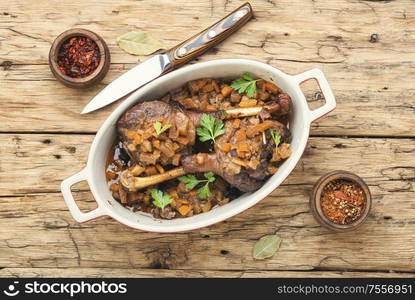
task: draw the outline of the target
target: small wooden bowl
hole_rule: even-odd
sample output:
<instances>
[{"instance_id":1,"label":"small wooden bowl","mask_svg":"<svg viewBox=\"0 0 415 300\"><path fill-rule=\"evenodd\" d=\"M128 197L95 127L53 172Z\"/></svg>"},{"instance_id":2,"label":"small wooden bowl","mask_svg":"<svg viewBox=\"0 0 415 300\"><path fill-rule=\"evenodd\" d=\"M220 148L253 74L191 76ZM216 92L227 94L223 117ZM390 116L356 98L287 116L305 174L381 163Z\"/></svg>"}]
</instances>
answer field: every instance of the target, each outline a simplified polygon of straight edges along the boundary
<instances>
[{"instance_id":1,"label":"small wooden bowl","mask_svg":"<svg viewBox=\"0 0 415 300\"><path fill-rule=\"evenodd\" d=\"M330 172L324 175L315 183L310 199L310 203L311 211L318 223L327 228L334 231L339 232L345 232L354 230L364 223L367 218L371 208L372 203L371 194L369 189L365 182L358 176L350 172L338 170L336 171ZM354 183L360 187L363 191L365 198L365 207L363 212L361 216L355 221L349 224L337 224L328 219L324 214L322 210L321 203L321 195L324 188L329 182L341 179L349 181Z\"/></svg>"},{"instance_id":2,"label":"small wooden bowl","mask_svg":"<svg viewBox=\"0 0 415 300\"><path fill-rule=\"evenodd\" d=\"M55 40L52 45L49 54L49 65L53 74L60 82L69 87L76 88L85 88L90 86L99 82L104 78L108 71L110 66L110 55L108 47L102 38L93 32L85 29L75 28L61 33ZM81 36L90 38L96 43L100 52L100 62L97 68L88 76L80 78L74 78L66 75L61 72L58 67L57 60L59 51L63 43L69 39L76 36Z\"/></svg>"}]
</instances>

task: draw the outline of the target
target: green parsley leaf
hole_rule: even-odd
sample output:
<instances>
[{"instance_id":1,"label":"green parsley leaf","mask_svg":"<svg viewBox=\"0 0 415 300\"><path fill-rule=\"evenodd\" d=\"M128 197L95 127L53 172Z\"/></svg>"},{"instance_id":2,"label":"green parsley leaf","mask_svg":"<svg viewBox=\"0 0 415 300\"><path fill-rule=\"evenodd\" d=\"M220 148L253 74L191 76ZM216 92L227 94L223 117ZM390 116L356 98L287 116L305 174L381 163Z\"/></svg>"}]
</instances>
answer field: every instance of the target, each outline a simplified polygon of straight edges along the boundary
<instances>
[{"instance_id":1,"label":"green parsley leaf","mask_svg":"<svg viewBox=\"0 0 415 300\"><path fill-rule=\"evenodd\" d=\"M214 173L212 172L206 172L208 173L204 173L204 176L208 181L210 183L215 181Z\"/></svg>"},{"instance_id":2,"label":"green parsley leaf","mask_svg":"<svg viewBox=\"0 0 415 300\"><path fill-rule=\"evenodd\" d=\"M237 79L232 82L231 87L239 93L246 93L247 98L251 98L253 97L255 92L256 92L256 82L261 79L254 80L253 76L249 73L246 72L242 74L242 78Z\"/></svg>"},{"instance_id":3,"label":"green parsley leaf","mask_svg":"<svg viewBox=\"0 0 415 300\"><path fill-rule=\"evenodd\" d=\"M223 129L224 124L222 120L218 120L214 117L207 114L203 114L202 117L201 124L200 122L201 127L197 128L197 130L196 131L200 141L205 142L209 140L213 140L213 142L215 142L215 138L225 133L224 127Z\"/></svg>"},{"instance_id":4,"label":"green parsley leaf","mask_svg":"<svg viewBox=\"0 0 415 300\"><path fill-rule=\"evenodd\" d=\"M280 143L281 139L281 136L278 131L273 129L269 129L271 135L274 141L276 147L278 147Z\"/></svg>"},{"instance_id":5,"label":"green parsley leaf","mask_svg":"<svg viewBox=\"0 0 415 300\"><path fill-rule=\"evenodd\" d=\"M154 189L154 188L150 190L152 198L154 199L153 204L158 207L164 210L164 208L172 202L170 195L166 194L165 194L160 190Z\"/></svg>"},{"instance_id":6,"label":"green parsley leaf","mask_svg":"<svg viewBox=\"0 0 415 300\"><path fill-rule=\"evenodd\" d=\"M157 135L159 135L164 132L172 126L169 124L164 125L166 126L162 126L161 122L157 121L157 122L153 124L154 127L156 131Z\"/></svg>"},{"instance_id":7,"label":"green parsley leaf","mask_svg":"<svg viewBox=\"0 0 415 300\"><path fill-rule=\"evenodd\" d=\"M243 79L248 80L246 81L250 81L254 80L254 79L250 73L246 72L242 74Z\"/></svg>"},{"instance_id":8,"label":"green parsley leaf","mask_svg":"<svg viewBox=\"0 0 415 300\"><path fill-rule=\"evenodd\" d=\"M212 197L212 194L209 188L209 187L207 182L203 187L199 189L197 193L198 197L198 198L202 199L206 199L207 198Z\"/></svg>"},{"instance_id":9,"label":"green parsley leaf","mask_svg":"<svg viewBox=\"0 0 415 300\"><path fill-rule=\"evenodd\" d=\"M185 186L186 190L191 190L200 182L196 177L195 175L191 174L188 175L179 177L179 181L185 183Z\"/></svg>"},{"instance_id":10,"label":"green parsley leaf","mask_svg":"<svg viewBox=\"0 0 415 300\"><path fill-rule=\"evenodd\" d=\"M199 188L197 192L198 198L203 199L205 199L213 196L209 188L209 183L211 183L215 181L214 173L212 172L207 172L203 174L206 179L197 179L195 175L191 174L184 176L178 177L179 181L185 183L185 186L186 190L191 190L201 183L205 183L204 184L201 188Z\"/></svg>"}]
</instances>

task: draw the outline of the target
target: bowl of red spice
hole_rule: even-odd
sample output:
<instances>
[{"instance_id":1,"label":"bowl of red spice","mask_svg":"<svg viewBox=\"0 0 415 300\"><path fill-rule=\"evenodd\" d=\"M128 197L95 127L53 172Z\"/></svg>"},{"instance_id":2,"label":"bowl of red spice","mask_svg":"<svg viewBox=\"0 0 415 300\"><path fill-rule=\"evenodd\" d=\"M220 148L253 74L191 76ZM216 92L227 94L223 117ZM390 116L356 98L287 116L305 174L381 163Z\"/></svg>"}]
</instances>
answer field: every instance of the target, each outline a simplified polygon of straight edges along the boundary
<instances>
[{"instance_id":1,"label":"bowl of red spice","mask_svg":"<svg viewBox=\"0 0 415 300\"><path fill-rule=\"evenodd\" d=\"M310 198L310 202L311 210L316 220L325 227L334 231L341 232L354 230L360 226L367 218L371 208L372 201L370 191L366 183L357 175L350 172L338 170L328 173L322 176L315 184Z\"/></svg>"},{"instance_id":2,"label":"bowl of red spice","mask_svg":"<svg viewBox=\"0 0 415 300\"><path fill-rule=\"evenodd\" d=\"M103 39L95 33L85 29L75 28L66 31L60 34L53 43L49 53L49 65L52 72L57 79L65 85L74 88L86 88L101 81L105 76L109 69L110 63L110 56L108 47Z\"/></svg>"}]
</instances>

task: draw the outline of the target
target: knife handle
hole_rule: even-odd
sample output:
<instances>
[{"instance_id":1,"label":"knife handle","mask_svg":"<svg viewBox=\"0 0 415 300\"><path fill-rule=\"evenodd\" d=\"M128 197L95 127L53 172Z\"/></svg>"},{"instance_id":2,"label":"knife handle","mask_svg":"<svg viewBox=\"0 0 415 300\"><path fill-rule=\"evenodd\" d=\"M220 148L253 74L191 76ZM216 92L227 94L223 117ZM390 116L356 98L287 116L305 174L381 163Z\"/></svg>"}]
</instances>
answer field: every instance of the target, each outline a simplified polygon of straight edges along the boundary
<instances>
[{"instance_id":1,"label":"knife handle","mask_svg":"<svg viewBox=\"0 0 415 300\"><path fill-rule=\"evenodd\" d=\"M212 47L221 42L238 29L253 17L253 13L251 5L247 2L235 10L213 25L183 42L172 48L166 52L171 63L170 68L174 68L188 61L193 59Z\"/></svg>"}]
</instances>

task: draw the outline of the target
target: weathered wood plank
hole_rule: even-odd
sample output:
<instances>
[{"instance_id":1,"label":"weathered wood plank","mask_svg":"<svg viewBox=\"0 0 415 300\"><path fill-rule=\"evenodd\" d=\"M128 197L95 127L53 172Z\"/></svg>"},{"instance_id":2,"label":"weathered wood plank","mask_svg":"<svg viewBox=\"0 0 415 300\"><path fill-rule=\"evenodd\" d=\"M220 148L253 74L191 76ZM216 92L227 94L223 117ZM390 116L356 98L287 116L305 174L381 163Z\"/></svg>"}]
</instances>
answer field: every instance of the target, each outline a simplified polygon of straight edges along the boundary
<instances>
[{"instance_id":1,"label":"weathered wood plank","mask_svg":"<svg viewBox=\"0 0 415 300\"><path fill-rule=\"evenodd\" d=\"M366 76L363 80L361 71L350 71L360 69L358 65L337 66L329 65L323 67L335 92L338 105L335 111L313 124L311 133L321 135L398 136L414 136L413 127L415 115L415 91L411 85L409 73L415 66L412 62L405 65L391 67L384 71L385 65L370 70L375 77L380 72L385 74L382 80L372 80L370 76ZM18 65L7 71L0 71L0 75L8 88L0 88L0 103L3 108L0 114L0 132L35 132L39 131L52 132L96 132L109 114L120 102L88 115L81 115L80 111L105 84L81 91L68 88L61 85L53 78L47 65L36 66ZM103 82L108 83L123 72L118 68L123 65L116 64L111 66L111 72ZM307 97L312 100L316 90L307 90ZM304 67L298 70L304 71L311 68L301 63ZM399 78L403 74L408 74L407 78Z\"/></svg>"},{"instance_id":2,"label":"weathered wood plank","mask_svg":"<svg viewBox=\"0 0 415 300\"><path fill-rule=\"evenodd\" d=\"M44 135L40 134L14 135L0 135L1 144L0 154L3 158L0 162L0 190L1 195L9 195L22 193L56 191L60 185L60 180L71 175L64 170L70 167L72 174L84 168L88 152L93 136L89 135ZM61 172L65 172L64 176L55 177ZM13 163L14 158L18 160Z\"/></svg>"},{"instance_id":3,"label":"weathered wood plank","mask_svg":"<svg viewBox=\"0 0 415 300\"><path fill-rule=\"evenodd\" d=\"M325 173L337 169L344 169L360 174L370 185L377 185L386 191L413 190L413 181L415 177L415 139L410 139L326 138L312 137L301 160L294 171L285 182L285 184L312 184ZM79 171L85 166L90 145L93 139L93 135L15 134L0 134L0 156L4 159L0 160L0 195L10 195L18 193L28 193L54 191L59 191L60 182L64 179ZM82 188L88 188L84 184Z\"/></svg>"},{"instance_id":4,"label":"weathered wood plank","mask_svg":"<svg viewBox=\"0 0 415 300\"><path fill-rule=\"evenodd\" d=\"M338 100L337 110L314 125L312 133L326 135L414 136L412 130L415 113L415 91L412 84L414 65L412 58L415 48L412 36L415 19L415 10L411 0L386 2L346 1L316 1L306 2L297 0L277 2L252 1L256 14L256 19L245 26L241 31L219 46L219 51L212 51L201 57L200 61L222 58L248 58L266 62L289 73L297 73L315 67L321 67L326 74ZM0 131L14 131L95 132L104 119L117 104L89 116L79 116L79 111L103 85L82 92L63 87L53 79L46 64L49 47L55 36L69 27L78 26L89 28L99 33L108 41L114 64L103 84L107 83L123 72L117 68L122 64L136 62L137 58L122 52L115 44L116 37L128 30L136 28L150 32L170 46L185 38L182 33L193 32L209 24L240 3L217 1L181 2L161 1L156 7L148 1L138 3L126 0L116 3L100 1L93 16L77 1L61 1L59 7L50 7L49 1L36 1L36 5L18 1L0 7L8 15L0 14L0 61L9 60L16 64L7 70L0 69L0 80L6 84L6 88L0 88L0 103L3 108L0 118ZM379 33L378 43L369 43L371 33ZM165 19L169 19L169 28L165 26ZM275 27L275 19L283 21ZM193 15L197 7L200 16Z\"/></svg>"},{"instance_id":5,"label":"weathered wood plank","mask_svg":"<svg viewBox=\"0 0 415 300\"><path fill-rule=\"evenodd\" d=\"M245 213L226 222L191 233L165 236L135 232L125 228L110 220L102 220L84 225L77 225L68 213L60 194L48 194L1 198L0 210L3 224L1 232L4 242L0 248L3 255L0 266L13 267L112 267L117 268L154 267L198 269L232 268L236 269L257 268L281 270L343 269L394 270L409 271L414 269L413 230L413 200L414 161L415 141L411 139L368 139L312 138L302 160L284 186L274 191L273 195ZM1 149L1 156L7 158L1 162L1 193L9 194L58 190L60 180L83 167L92 135L40 135L0 135L1 143L6 146ZM307 201L311 186L319 176L327 171L340 168L347 169L361 174L371 186L375 205L370 219L365 227L357 234L336 235L319 228L310 215ZM263 262L255 262L249 257L253 242L260 236L276 231L284 238L285 249L274 260ZM93 200L84 193L78 196L85 201L84 205L93 204ZM202 254L211 257L208 261L201 258ZM392 259L399 252L399 261ZM13 229L8 226L12 221Z\"/></svg>"},{"instance_id":6,"label":"weathered wood plank","mask_svg":"<svg viewBox=\"0 0 415 300\"><path fill-rule=\"evenodd\" d=\"M0 198L0 235L4 239L0 244L0 267L98 267L129 268L155 267L189 269L224 269L317 270L335 269L366 270L390 270L409 271L414 270L413 234L414 230L413 203L414 157L415 143L414 139L311 138L302 160L283 186L274 191L273 195L240 216L212 227L185 234L161 235L135 232L106 219L83 225L76 224L69 214L60 194L47 194L4 197ZM3 195L32 192L57 191L61 180L82 168L93 136L85 135L1 134L0 141L4 147L0 148L1 156L0 190ZM356 234L335 235L319 227L309 214L308 195L315 180L325 172L341 168L359 173L370 184L374 198L374 208L368 223ZM276 231L283 237L285 245L275 259L263 262L254 262L250 256L254 241L261 236ZM93 199L86 193L79 193L78 198L83 199L83 205L93 205ZM399 260L394 260L395 254L399 253ZM208 254L209 260L203 259Z\"/></svg>"},{"instance_id":7,"label":"weathered wood plank","mask_svg":"<svg viewBox=\"0 0 415 300\"><path fill-rule=\"evenodd\" d=\"M321 272L321 271L304 272L282 271L254 271L250 270L244 271L220 271L198 270L169 270L159 269L155 270L147 269L123 269L101 268L5 268L0 271L0 277L12 277L16 278L25 277L38 277L42 278L49 277L54 277L75 278L79 277L98 278L102 277L121 278L189 278L212 278L210 277L221 278L298 278L310 277L317 278L351 278L356 277L385 278L404 277L411 278L415 276L413 273L377 272L352 272L330 271Z\"/></svg>"},{"instance_id":8,"label":"weathered wood plank","mask_svg":"<svg viewBox=\"0 0 415 300\"><path fill-rule=\"evenodd\" d=\"M327 270L376 270L415 271L414 233L415 229L413 190L395 192L386 190L378 186L371 186L374 203L369 219L358 231L344 234L333 233L319 226L310 214L308 201L311 185L285 185L274 191L271 195L249 210L224 222L192 232L166 235L140 232L129 229L108 218L104 218L80 225L72 219L59 193L53 193L0 198L0 234L2 238L0 242L0 266L10 268L146 268L224 270ZM261 236L276 232L283 240L281 249L273 258L263 261L254 261L251 255L254 242ZM89 193L82 192L78 196L82 207L93 206L93 201Z\"/></svg>"},{"instance_id":9,"label":"weathered wood plank","mask_svg":"<svg viewBox=\"0 0 415 300\"><path fill-rule=\"evenodd\" d=\"M229 38L220 48L220 53L251 55L258 57L311 62L320 61L330 63L338 63L350 59L349 51L359 51L363 56L354 58L363 61L368 58L376 60L372 55L374 50L378 55L377 61L393 55L395 60L402 61L398 54L405 56L407 61L411 61L411 53L408 48L414 47L411 35L415 18L412 0L371 2L361 1L352 2L343 0L295 1L285 0L275 3L253 0L252 4L256 18L245 26L242 32ZM81 5L81 0L69 1L65 0L60 2L59 6L51 6L49 1L41 0L34 3L23 1L12 1L8 3L2 3L1 11L7 13L0 16L2 47L0 59L5 60L9 58L16 63L34 64L47 63L47 56L51 43L58 34L71 27L85 27L97 32L106 40L110 48L113 62L120 63L135 63L137 58L125 53L116 46L115 42L117 37L129 30L147 30L170 47L209 25L244 2L240 1L225 2L220 0L208 1L177 1L161 0L155 7L150 0L141 1L125 0L115 2L94 0L90 1L90 5L94 7L94 14L89 13L89 8ZM380 33L380 42L376 45L367 43L371 33ZM258 50L252 53L252 48ZM388 53L386 49L393 50ZM331 37L326 41L327 36Z\"/></svg>"}]
</instances>

